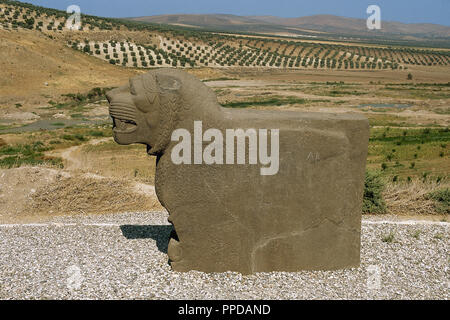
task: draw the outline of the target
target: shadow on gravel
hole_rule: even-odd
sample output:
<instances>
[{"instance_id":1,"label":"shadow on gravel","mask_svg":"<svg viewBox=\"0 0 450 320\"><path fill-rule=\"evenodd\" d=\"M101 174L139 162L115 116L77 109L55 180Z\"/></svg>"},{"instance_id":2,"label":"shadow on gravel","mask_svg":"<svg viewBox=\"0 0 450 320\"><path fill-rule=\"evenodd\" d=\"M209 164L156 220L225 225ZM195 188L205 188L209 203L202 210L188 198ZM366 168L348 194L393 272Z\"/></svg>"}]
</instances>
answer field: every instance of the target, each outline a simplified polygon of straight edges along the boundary
<instances>
[{"instance_id":1,"label":"shadow on gravel","mask_svg":"<svg viewBox=\"0 0 450 320\"><path fill-rule=\"evenodd\" d=\"M156 241L157 247L160 252L167 254L168 245L169 239L173 230L173 225L121 225L120 228L124 237L128 239L152 239Z\"/></svg>"}]
</instances>

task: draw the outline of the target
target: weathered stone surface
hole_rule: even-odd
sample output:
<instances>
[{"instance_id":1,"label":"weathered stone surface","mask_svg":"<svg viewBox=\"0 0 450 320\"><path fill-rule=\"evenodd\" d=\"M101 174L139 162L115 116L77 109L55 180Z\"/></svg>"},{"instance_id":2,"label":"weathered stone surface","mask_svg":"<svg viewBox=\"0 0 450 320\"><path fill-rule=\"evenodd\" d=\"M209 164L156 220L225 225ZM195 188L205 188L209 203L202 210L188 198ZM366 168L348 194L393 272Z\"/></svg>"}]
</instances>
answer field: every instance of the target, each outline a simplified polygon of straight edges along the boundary
<instances>
[{"instance_id":1,"label":"weathered stone surface","mask_svg":"<svg viewBox=\"0 0 450 320\"><path fill-rule=\"evenodd\" d=\"M246 274L257 272L284 271L296 271L304 269L334 269L358 266L360 261L361 208L369 132L368 120L359 115L224 109L219 105L213 91L188 73L173 69L159 69L130 80L130 84L110 92L108 96L111 106L110 111L115 123L114 138L120 144L140 143L148 145L148 154L157 155L156 190L159 200L168 211L176 232L170 240L168 253L173 269L177 271L196 270L210 272L236 271ZM261 175L261 165L241 164L174 164L170 154L178 142L170 140L174 129L185 128L194 136L194 121L202 121L203 132L210 128L217 128L225 134L225 129L279 129L279 171L273 175ZM203 142L204 149L210 142Z\"/></svg>"}]
</instances>

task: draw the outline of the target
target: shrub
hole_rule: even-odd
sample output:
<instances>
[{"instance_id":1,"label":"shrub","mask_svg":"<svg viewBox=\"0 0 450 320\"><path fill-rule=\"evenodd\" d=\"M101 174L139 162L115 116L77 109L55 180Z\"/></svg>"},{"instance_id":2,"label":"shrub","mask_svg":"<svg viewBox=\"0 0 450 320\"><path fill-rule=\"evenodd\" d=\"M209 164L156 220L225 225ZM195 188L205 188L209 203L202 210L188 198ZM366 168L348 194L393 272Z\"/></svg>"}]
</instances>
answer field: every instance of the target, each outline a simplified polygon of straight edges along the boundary
<instances>
[{"instance_id":1,"label":"shrub","mask_svg":"<svg viewBox=\"0 0 450 320\"><path fill-rule=\"evenodd\" d=\"M367 214L370 213L386 213L386 205L383 198L382 194L385 185L378 171L367 171L365 178L364 194L363 203L363 213Z\"/></svg>"},{"instance_id":2,"label":"shrub","mask_svg":"<svg viewBox=\"0 0 450 320\"><path fill-rule=\"evenodd\" d=\"M449 214L450 212L450 188L444 188L446 189L442 189L431 192L430 193L426 195L426 199L430 199L435 201L435 207L436 211L440 213Z\"/></svg>"},{"instance_id":3,"label":"shrub","mask_svg":"<svg viewBox=\"0 0 450 320\"><path fill-rule=\"evenodd\" d=\"M392 243L394 240L395 236L391 231L390 233L383 236L382 238L382 242L388 243Z\"/></svg>"},{"instance_id":4,"label":"shrub","mask_svg":"<svg viewBox=\"0 0 450 320\"><path fill-rule=\"evenodd\" d=\"M72 141L78 140L81 141L87 141L87 140L84 136L80 134L71 135L65 134L67 135L63 135L61 138L65 140Z\"/></svg>"},{"instance_id":5,"label":"shrub","mask_svg":"<svg viewBox=\"0 0 450 320\"><path fill-rule=\"evenodd\" d=\"M90 136L97 137L103 137L106 135L101 131L91 131L88 133Z\"/></svg>"}]
</instances>

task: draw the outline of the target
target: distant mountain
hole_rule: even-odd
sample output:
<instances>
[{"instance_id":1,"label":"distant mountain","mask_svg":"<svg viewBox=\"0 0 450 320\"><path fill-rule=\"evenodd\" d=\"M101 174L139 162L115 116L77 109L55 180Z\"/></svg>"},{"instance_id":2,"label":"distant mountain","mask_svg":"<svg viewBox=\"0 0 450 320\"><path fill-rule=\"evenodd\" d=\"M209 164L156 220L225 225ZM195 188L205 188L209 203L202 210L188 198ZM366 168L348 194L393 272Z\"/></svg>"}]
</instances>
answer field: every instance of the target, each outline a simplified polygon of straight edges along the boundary
<instances>
[{"instance_id":1,"label":"distant mountain","mask_svg":"<svg viewBox=\"0 0 450 320\"><path fill-rule=\"evenodd\" d=\"M369 34L375 31L369 31L366 27L366 20L353 18L348 18L330 15L316 15L297 18L283 18L271 16L260 16L250 17L253 19L276 25L281 25L291 27L299 27L324 32L335 33L337 32L361 34L359 33ZM382 21L382 29L378 32L389 34L426 36L450 37L450 27L433 24L408 24L396 22Z\"/></svg>"},{"instance_id":2,"label":"distant mountain","mask_svg":"<svg viewBox=\"0 0 450 320\"><path fill-rule=\"evenodd\" d=\"M234 32L256 32L261 33L278 32L282 32L286 30L286 27L279 25L279 26L265 21L249 17L225 14L180 14L178 15L165 15L142 17L130 18L130 20L160 24L190 27L199 29L210 30Z\"/></svg>"},{"instance_id":3,"label":"distant mountain","mask_svg":"<svg viewBox=\"0 0 450 320\"><path fill-rule=\"evenodd\" d=\"M394 22L382 21L382 30L367 30L365 19L348 18L331 15L318 15L295 18L286 18L271 16L241 16L226 14L180 14L178 15L165 15L131 18L131 20L188 27L211 30L218 30L230 32L245 32L294 36L334 36L371 37L384 37L391 36L391 38L412 40L429 39L450 40L450 27L433 24L409 24Z\"/></svg>"},{"instance_id":4,"label":"distant mountain","mask_svg":"<svg viewBox=\"0 0 450 320\"><path fill-rule=\"evenodd\" d=\"M164 15L144 17L130 18L133 20L149 22L155 23L170 24L184 24L203 27L214 26L244 25L249 24L256 24L261 23L257 19L253 19L249 17L226 14L180 14L178 15Z\"/></svg>"}]
</instances>

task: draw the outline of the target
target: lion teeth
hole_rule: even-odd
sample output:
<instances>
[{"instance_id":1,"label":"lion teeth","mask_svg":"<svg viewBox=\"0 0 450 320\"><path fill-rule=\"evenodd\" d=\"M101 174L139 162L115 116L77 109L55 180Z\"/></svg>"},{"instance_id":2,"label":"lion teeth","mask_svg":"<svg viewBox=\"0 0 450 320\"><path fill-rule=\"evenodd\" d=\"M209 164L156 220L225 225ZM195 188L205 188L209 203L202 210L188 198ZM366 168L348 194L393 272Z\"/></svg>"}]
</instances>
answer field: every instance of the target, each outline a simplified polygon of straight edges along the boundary
<instances>
[{"instance_id":1,"label":"lion teeth","mask_svg":"<svg viewBox=\"0 0 450 320\"><path fill-rule=\"evenodd\" d=\"M117 119L118 118L114 118L114 122L115 128L119 131L125 132L132 131L137 126L135 122L133 121Z\"/></svg>"}]
</instances>

